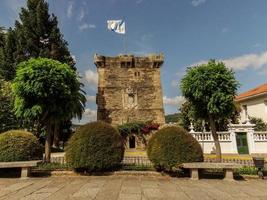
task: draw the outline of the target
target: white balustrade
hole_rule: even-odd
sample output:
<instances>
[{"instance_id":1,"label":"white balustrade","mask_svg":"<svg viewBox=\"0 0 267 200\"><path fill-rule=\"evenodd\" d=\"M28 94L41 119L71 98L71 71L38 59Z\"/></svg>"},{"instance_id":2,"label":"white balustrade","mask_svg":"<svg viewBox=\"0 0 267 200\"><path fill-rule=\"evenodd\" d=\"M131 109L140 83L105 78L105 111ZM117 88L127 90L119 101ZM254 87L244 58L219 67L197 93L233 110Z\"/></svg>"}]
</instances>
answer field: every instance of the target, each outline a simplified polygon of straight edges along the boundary
<instances>
[{"instance_id":1,"label":"white balustrade","mask_svg":"<svg viewBox=\"0 0 267 200\"><path fill-rule=\"evenodd\" d=\"M237 139L237 135L240 133L246 133L246 137L249 153L250 154L267 153L267 131L263 132L254 131L254 124L246 123L248 124L229 124L228 129L228 131L224 132L217 132L219 141L220 141L221 149L222 153L229 154L238 154ZM214 141L211 132L195 132L194 129L193 125L191 123L190 129L190 133L200 144L202 148L204 153L214 153L215 147Z\"/></svg>"},{"instance_id":2,"label":"white balustrade","mask_svg":"<svg viewBox=\"0 0 267 200\"><path fill-rule=\"evenodd\" d=\"M206 142L210 141L214 141L212 136L211 132L195 132L190 134L198 141L208 141ZM227 141L231 142L230 132L217 132L219 140L220 141Z\"/></svg>"},{"instance_id":3,"label":"white balustrade","mask_svg":"<svg viewBox=\"0 0 267 200\"><path fill-rule=\"evenodd\" d=\"M263 142L267 141L267 132L254 132L254 141L260 142L263 141Z\"/></svg>"}]
</instances>

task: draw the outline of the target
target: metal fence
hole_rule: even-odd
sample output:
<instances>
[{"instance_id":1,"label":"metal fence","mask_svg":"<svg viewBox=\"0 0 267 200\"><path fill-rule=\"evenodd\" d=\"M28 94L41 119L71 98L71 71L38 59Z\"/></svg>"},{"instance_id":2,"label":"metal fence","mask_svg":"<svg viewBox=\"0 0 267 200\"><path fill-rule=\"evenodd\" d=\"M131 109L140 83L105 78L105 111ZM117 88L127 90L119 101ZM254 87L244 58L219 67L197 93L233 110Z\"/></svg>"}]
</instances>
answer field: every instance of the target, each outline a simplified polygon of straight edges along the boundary
<instances>
[{"instance_id":1,"label":"metal fence","mask_svg":"<svg viewBox=\"0 0 267 200\"><path fill-rule=\"evenodd\" d=\"M153 166L153 165L149 159L145 156L125 156L122 163L125 165L136 165L149 166ZM223 158L222 161L222 162L227 163L236 163L240 164L244 166L254 166L253 160L252 159L248 159L228 158L227 159ZM60 155L58 156L52 156L51 158L51 162L54 163L59 163L63 164L66 162L64 156ZM216 162L216 159L214 158L206 158L205 157L204 162Z\"/></svg>"}]
</instances>

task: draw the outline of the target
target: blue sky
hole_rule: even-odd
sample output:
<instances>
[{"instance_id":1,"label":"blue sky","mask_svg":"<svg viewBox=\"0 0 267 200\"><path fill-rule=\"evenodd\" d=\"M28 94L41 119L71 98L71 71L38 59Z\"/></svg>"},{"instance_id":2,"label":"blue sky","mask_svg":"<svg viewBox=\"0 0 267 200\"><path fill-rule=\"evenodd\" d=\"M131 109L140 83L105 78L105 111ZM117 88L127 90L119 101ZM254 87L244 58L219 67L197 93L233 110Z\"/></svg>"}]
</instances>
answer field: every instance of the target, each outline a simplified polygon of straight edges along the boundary
<instances>
[{"instance_id":1,"label":"blue sky","mask_svg":"<svg viewBox=\"0 0 267 200\"><path fill-rule=\"evenodd\" d=\"M236 77L241 84L238 92L242 92L266 82L267 70L267 0L161 0L48 0L51 12L58 16L60 27L65 39L69 42L69 48L77 61L77 67L84 83L88 101L86 111L82 123L91 120L96 116L95 98L97 78L96 69L93 63L93 57L94 53L113 56L123 52L123 36L107 30L106 21L110 19L120 19L124 17L126 22L126 40L128 53L132 54L143 55L151 53L164 53L165 61L161 73L165 109L166 113L176 113L182 100L179 88L179 81L183 76L188 65L204 62L211 58L223 61L236 72ZM14 25L14 20L18 18L20 7L25 5L25 0L0 0L0 25L7 27Z\"/></svg>"}]
</instances>

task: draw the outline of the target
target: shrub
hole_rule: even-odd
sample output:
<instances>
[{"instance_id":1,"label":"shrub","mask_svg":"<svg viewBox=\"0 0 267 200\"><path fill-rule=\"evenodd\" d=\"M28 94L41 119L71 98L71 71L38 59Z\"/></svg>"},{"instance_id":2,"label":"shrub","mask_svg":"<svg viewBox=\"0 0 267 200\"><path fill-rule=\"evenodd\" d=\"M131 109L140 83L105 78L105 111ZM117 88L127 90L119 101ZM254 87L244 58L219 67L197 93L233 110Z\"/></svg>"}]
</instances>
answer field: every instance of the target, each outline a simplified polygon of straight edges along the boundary
<instances>
[{"instance_id":1,"label":"shrub","mask_svg":"<svg viewBox=\"0 0 267 200\"><path fill-rule=\"evenodd\" d=\"M154 165L154 167L158 170L170 171L179 164L189 162L199 162L203 161L203 155L202 150L198 142L188 133L183 129L179 127L173 126L169 126L171 127L166 127L161 129L154 134L149 141L147 151L148 156L151 161Z\"/></svg>"},{"instance_id":2,"label":"shrub","mask_svg":"<svg viewBox=\"0 0 267 200\"><path fill-rule=\"evenodd\" d=\"M109 170L119 166L123 158L124 151L123 142L121 137L116 129L110 125L103 122L93 122L82 126L78 128L69 141L66 148L66 161L73 167L78 170L82 169L90 171L96 171Z\"/></svg>"},{"instance_id":3,"label":"shrub","mask_svg":"<svg viewBox=\"0 0 267 200\"><path fill-rule=\"evenodd\" d=\"M42 153L43 147L39 144L38 140L32 133L21 130L11 130L0 134L0 162L24 161L33 160L37 160L42 158Z\"/></svg>"}]
</instances>

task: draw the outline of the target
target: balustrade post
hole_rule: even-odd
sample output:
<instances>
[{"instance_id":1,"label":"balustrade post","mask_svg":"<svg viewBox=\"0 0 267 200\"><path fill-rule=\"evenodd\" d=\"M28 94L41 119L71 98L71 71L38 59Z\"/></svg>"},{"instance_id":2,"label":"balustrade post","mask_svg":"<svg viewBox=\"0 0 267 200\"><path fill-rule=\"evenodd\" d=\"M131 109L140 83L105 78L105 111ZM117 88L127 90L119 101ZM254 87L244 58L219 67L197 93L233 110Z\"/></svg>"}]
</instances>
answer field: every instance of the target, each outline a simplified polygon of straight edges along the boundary
<instances>
[{"instance_id":1,"label":"balustrade post","mask_svg":"<svg viewBox=\"0 0 267 200\"><path fill-rule=\"evenodd\" d=\"M193 124L194 123L190 122L190 128L189 126L190 132L191 133L195 133Z\"/></svg>"},{"instance_id":2,"label":"balustrade post","mask_svg":"<svg viewBox=\"0 0 267 200\"><path fill-rule=\"evenodd\" d=\"M238 152L236 140L236 136L235 129L230 127L229 128L228 130L230 134L230 138L232 149L232 153L234 154L238 154Z\"/></svg>"},{"instance_id":3,"label":"balustrade post","mask_svg":"<svg viewBox=\"0 0 267 200\"><path fill-rule=\"evenodd\" d=\"M257 153L255 152L255 148L254 133L254 126L252 125L251 127L247 128L247 139L249 151L249 154Z\"/></svg>"}]
</instances>

